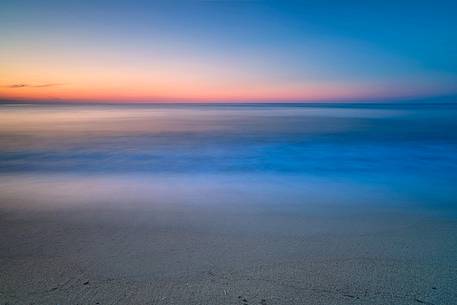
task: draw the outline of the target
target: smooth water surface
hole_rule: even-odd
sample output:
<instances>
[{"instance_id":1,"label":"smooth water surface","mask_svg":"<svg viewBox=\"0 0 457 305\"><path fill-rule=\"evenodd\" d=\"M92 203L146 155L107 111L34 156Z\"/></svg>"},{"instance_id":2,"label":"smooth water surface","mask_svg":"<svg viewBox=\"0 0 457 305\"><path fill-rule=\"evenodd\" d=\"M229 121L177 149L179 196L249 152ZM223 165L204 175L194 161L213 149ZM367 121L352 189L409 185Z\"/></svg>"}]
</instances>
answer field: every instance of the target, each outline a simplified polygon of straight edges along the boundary
<instances>
[{"instance_id":1,"label":"smooth water surface","mask_svg":"<svg viewBox=\"0 0 457 305\"><path fill-rule=\"evenodd\" d=\"M9 198L3 204L18 196L32 198L40 193L45 203L56 197L58 190L70 201L78 202L82 193L68 191L81 183L95 185L86 191L112 193L119 189L138 186L133 198L152 198L180 193L179 189L166 190L174 184L193 190L207 188L215 191L214 198L205 197L213 202L221 201L230 194L224 188L228 182L247 198L261 194L266 197L258 202L309 203L310 195L318 201L329 201L328 197L334 197L333 203L381 202L389 206L415 205L437 211L443 209L450 213L456 207L454 186L457 176L457 105L395 104L245 105L43 105L0 105L0 165L2 196ZM279 200L274 194L295 194ZM161 184L167 186L161 190L150 191Z\"/></svg>"}]
</instances>

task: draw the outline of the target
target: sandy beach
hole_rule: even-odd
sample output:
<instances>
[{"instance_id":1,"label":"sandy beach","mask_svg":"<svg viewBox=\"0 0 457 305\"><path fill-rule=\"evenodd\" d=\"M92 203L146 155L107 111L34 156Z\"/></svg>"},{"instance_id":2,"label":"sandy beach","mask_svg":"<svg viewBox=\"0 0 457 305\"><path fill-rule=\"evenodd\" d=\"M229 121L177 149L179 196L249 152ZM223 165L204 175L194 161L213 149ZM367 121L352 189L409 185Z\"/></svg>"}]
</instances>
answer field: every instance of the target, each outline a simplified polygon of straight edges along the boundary
<instances>
[{"instance_id":1,"label":"sandy beach","mask_svg":"<svg viewBox=\"0 0 457 305\"><path fill-rule=\"evenodd\" d=\"M246 192L246 185L214 179L212 184L189 178L161 179L162 183L145 180L141 188L138 181L114 183L103 178L72 179L59 177L37 181L10 177L2 180L1 200L4 204L0 216L0 304L244 304L453 304L457 299L455 284L457 280L457 220L437 215L433 216L370 205L355 209L341 202L335 205L330 197L313 205L296 205L305 198L312 198L317 183L292 196L296 201L284 200L288 197L273 179L261 185L265 192ZM375 196L358 188L357 198L375 201ZM348 191L340 187L340 196L344 201ZM230 196L217 196L222 191ZM15 184L21 192L10 186ZM291 183L291 190L298 188ZM248 189L256 189L253 183Z\"/></svg>"}]
</instances>

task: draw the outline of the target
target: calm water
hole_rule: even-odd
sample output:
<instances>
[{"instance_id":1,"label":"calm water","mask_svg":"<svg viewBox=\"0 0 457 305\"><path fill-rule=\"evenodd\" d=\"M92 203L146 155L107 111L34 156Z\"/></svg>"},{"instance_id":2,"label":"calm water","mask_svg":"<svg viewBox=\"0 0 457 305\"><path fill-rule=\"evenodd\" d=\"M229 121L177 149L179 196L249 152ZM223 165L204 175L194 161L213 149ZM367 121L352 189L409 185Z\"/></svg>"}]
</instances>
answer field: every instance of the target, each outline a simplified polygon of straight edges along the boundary
<instances>
[{"instance_id":1,"label":"calm water","mask_svg":"<svg viewBox=\"0 0 457 305\"><path fill-rule=\"evenodd\" d=\"M3 206L33 205L37 197L48 203L58 198L68 203L80 204L102 198L106 201L154 201L219 202L238 204L242 201L256 202L260 204L292 202L298 205L316 203L348 204L373 202L392 207L412 206L453 214L457 207L457 105L380 105L333 104L329 105L156 105L152 106L20 105L0 105L0 187Z\"/></svg>"}]
</instances>

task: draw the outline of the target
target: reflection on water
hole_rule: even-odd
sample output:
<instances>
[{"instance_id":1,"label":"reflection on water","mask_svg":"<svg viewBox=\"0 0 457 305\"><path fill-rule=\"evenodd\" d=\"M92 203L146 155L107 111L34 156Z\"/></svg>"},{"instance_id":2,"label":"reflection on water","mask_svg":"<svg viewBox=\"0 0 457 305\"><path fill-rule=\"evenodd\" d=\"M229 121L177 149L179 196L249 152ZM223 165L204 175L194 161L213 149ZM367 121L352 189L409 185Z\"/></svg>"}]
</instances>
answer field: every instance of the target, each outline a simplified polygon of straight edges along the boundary
<instances>
[{"instance_id":1,"label":"reflection on water","mask_svg":"<svg viewBox=\"0 0 457 305\"><path fill-rule=\"evenodd\" d=\"M314 185L321 195L314 198L323 198L326 191L337 193L334 182L351 185L352 193L363 185L369 189L392 192L405 195L408 199L454 207L456 195L453 189L457 176L457 107L452 105L345 105L201 105L107 106L65 105L0 105L0 165L2 196L10 201L29 185L28 196L45 194L46 185L53 185L53 192L68 193L70 182L62 189L56 188L56 182L51 183L44 177L78 177L78 181L91 181L90 177L105 177L104 187L93 184L92 189L107 190L110 186L137 185L139 189L128 196L140 198L147 188L164 177L180 176L180 186L194 184L194 189L206 184L216 189L227 176L232 181L252 181L242 190L247 193L261 192L263 182L274 176L277 181L271 185L281 184L284 188L275 190L277 194L298 192L306 185ZM302 193L292 198L310 198L310 193ZM234 191L222 188L218 194L220 198L228 198L220 193ZM311 183L309 179L319 179L319 187ZM168 187L177 181L167 180ZM177 194L186 194L182 187Z\"/></svg>"}]
</instances>

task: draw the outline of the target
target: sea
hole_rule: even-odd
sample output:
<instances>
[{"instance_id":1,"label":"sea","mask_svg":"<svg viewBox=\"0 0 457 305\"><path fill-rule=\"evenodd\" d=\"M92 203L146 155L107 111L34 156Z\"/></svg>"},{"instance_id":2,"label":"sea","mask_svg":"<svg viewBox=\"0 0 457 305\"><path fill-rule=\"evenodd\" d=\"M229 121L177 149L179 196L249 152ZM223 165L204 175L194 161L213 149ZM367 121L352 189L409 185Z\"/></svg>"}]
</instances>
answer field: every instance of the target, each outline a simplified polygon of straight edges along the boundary
<instances>
[{"instance_id":1,"label":"sea","mask_svg":"<svg viewBox=\"0 0 457 305\"><path fill-rule=\"evenodd\" d=\"M325 206L343 210L356 210L361 207L373 206L413 213L437 214L453 218L457 209L457 103L416 103L224 104L59 104L5 103L0 105L0 209L48 209L113 202L119 207L132 205L140 201L144 204L172 204L178 202L189 205L230 205L242 207L246 205L304 208Z\"/></svg>"}]
</instances>

